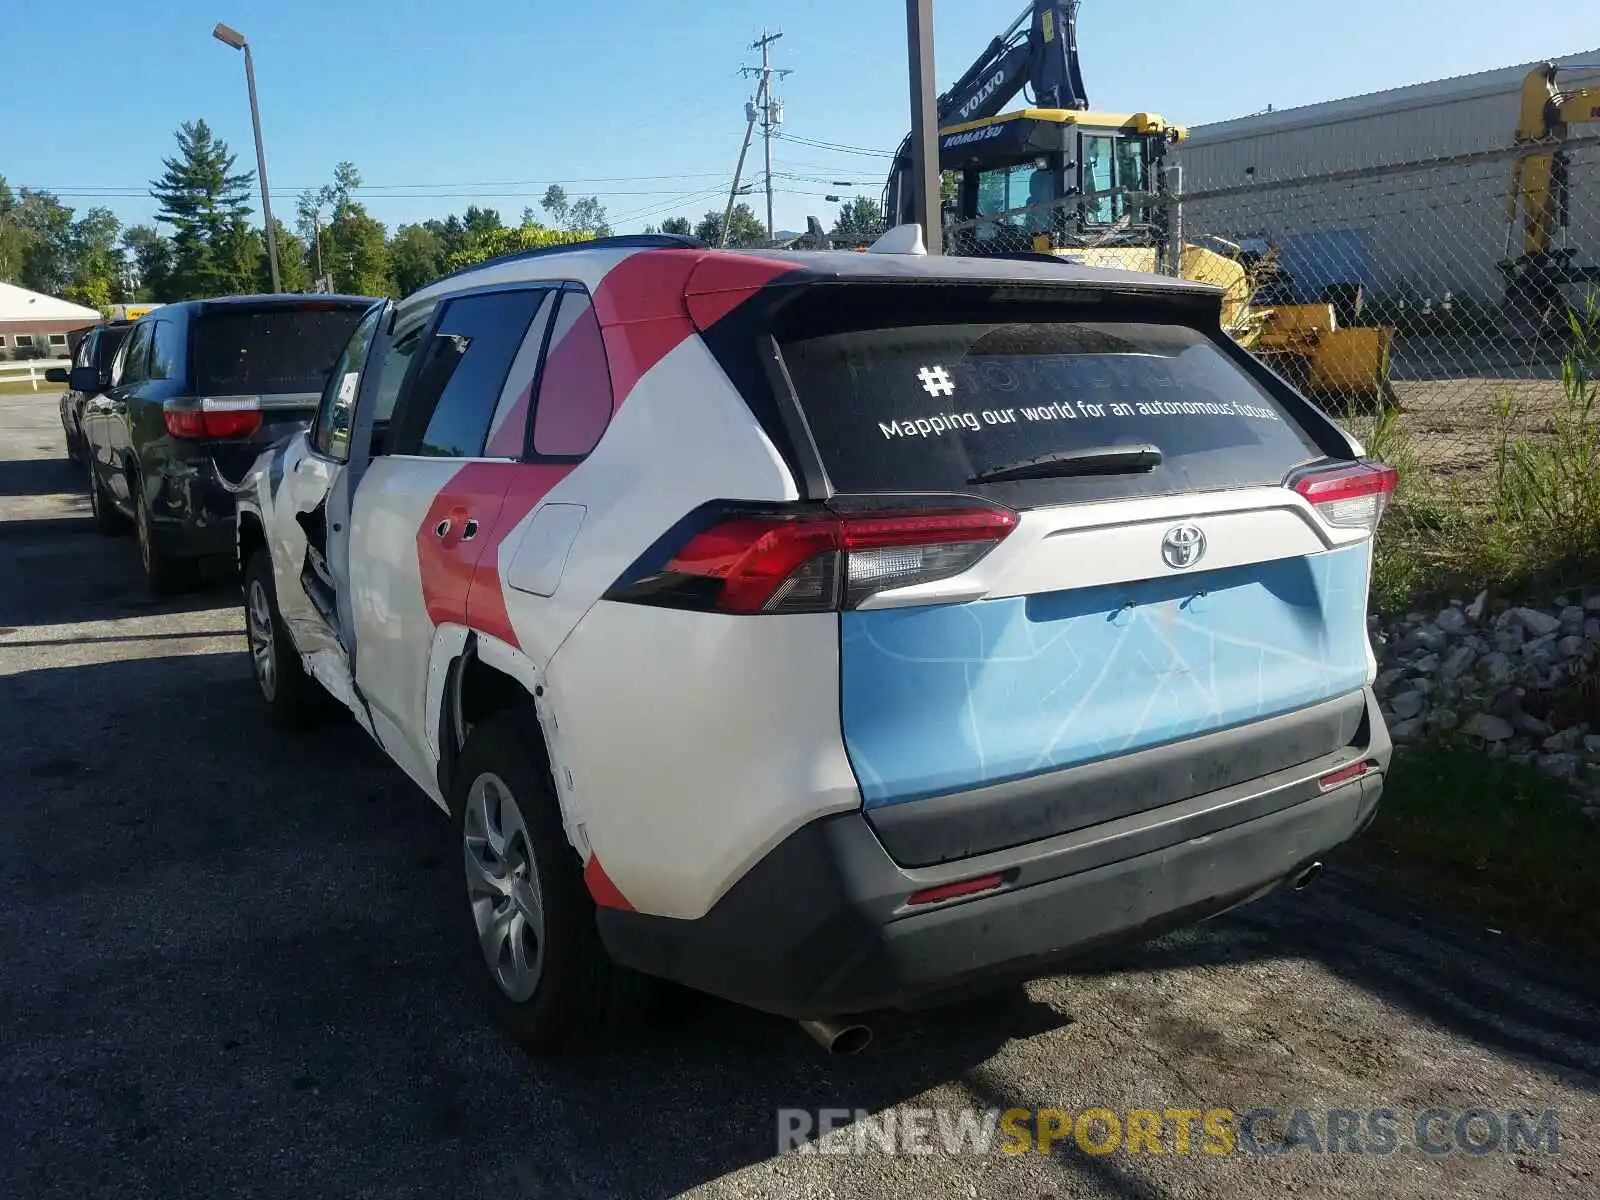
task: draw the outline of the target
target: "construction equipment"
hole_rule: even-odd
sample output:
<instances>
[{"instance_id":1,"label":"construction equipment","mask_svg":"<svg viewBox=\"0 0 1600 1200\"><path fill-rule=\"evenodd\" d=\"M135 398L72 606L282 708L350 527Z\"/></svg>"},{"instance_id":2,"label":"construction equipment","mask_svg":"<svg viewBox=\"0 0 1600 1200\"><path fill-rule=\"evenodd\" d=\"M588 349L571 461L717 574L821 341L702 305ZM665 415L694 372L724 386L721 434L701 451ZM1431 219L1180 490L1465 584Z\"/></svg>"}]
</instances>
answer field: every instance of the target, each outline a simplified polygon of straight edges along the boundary
<instances>
[{"instance_id":1,"label":"construction equipment","mask_svg":"<svg viewBox=\"0 0 1600 1200\"><path fill-rule=\"evenodd\" d=\"M1247 345L1265 344L1278 362L1304 365L1296 372L1311 389L1336 391L1348 403L1352 389L1361 398L1386 394L1388 348L1394 332L1357 329L1339 321L1330 305L1292 306L1301 312L1262 304L1261 286L1271 275L1276 256L1213 238L1184 240L1180 199L1166 154L1187 132L1152 112L1112 113L1090 110L1079 61L1076 30L1078 0L1034 0L938 100L940 170L956 186L943 211L946 251L959 255L1051 254L1090 266L1165 273L1216 285L1224 290L1223 321L1230 333ZM890 226L914 222L912 149L909 135L899 149L885 188L884 207ZM1031 91L1031 107L1001 112L1017 96Z\"/></svg>"},{"instance_id":2,"label":"construction equipment","mask_svg":"<svg viewBox=\"0 0 1600 1200\"><path fill-rule=\"evenodd\" d=\"M1034 0L938 100L940 169L955 175L956 194L946 213L954 253L984 255L1036 250L1070 250L1073 257L1090 264L1149 270L1172 266L1162 174L1165 151L1185 132L1152 113L1108 113L1089 110L1076 44L1077 0ZM885 210L892 225L912 221L910 136L897 153L885 191ZM1031 107L1011 112L1000 111L1016 96L1031 92Z\"/></svg>"},{"instance_id":3,"label":"construction equipment","mask_svg":"<svg viewBox=\"0 0 1600 1200\"><path fill-rule=\"evenodd\" d=\"M1520 253L1498 264L1506 277L1506 302L1513 312L1543 325L1559 319L1566 309L1563 286L1600 281L1600 267L1575 264L1576 249L1558 244L1569 225L1569 156L1564 144L1571 124L1600 121L1600 86L1562 90L1557 77L1560 71L1600 71L1600 66L1559 65L1549 61L1531 71L1523 82L1515 145L1528 150L1515 159L1507 207L1509 255L1520 224Z\"/></svg>"}]
</instances>

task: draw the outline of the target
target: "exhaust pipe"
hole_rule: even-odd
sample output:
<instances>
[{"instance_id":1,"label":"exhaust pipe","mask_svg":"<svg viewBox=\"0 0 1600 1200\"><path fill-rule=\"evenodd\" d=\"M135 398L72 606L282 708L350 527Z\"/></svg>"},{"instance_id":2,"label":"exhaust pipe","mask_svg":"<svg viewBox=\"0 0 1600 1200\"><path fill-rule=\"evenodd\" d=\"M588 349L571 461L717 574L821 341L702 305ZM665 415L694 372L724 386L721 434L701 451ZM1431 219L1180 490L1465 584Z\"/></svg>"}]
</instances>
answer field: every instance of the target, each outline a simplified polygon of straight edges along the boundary
<instances>
[{"instance_id":1,"label":"exhaust pipe","mask_svg":"<svg viewBox=\"0 0 1600 1200\"><path fill-rule=\"evenodd\" d=\"M836 1019L802 1020L798 1022L802 1029L829 1053L842 1056L854 1055L865 1049L872 1039L872 1032L869 1026L844 1018Z\"/></svg>"},{"instance_id":2,"label":"exhaust pipe","mask_svg":"<svg viewBox=\"0 0 1600 1200\"><path fill-rule=\"evenodd\" d=\"M1293 878L1292 883L1293 890L1302 891L1319 877L1323 869L1323 864L1319 861L1314 861L1305 867Z\"/></svg>"}]
</instances>

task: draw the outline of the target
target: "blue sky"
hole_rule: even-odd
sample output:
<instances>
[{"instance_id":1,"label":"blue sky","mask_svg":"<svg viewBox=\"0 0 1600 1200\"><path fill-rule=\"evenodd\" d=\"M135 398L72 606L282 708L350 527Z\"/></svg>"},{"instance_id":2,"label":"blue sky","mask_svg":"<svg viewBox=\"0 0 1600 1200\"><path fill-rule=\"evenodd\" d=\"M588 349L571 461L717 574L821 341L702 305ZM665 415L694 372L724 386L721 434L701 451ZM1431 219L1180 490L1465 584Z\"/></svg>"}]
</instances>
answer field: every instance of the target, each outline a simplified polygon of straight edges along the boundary
<instances>
[{"instance_id":1,"label":"blue sky","mask_svg":"<svg viewBox=\"0 0 1600 1200\"><path fill-rule=\"evenodd\" d=\"M893 0L703 0L697 5L619 0L606 4L519 0L169 0L145 5L99 3L73 11L89 28L7 55L0 83L0 171L12 184L48 187L77 209L104 203L127 223L152 217L146 189L182 120L204 117L250 167L254 162L241 56L208 36L218 18L243 31L253 44L275 214L292 224L294 194L327 181L337 160L353 160L368 185L362 196L374 216L390 225L485 204L512 220L554 180L573 194L599 193L619 231L720 206L738 150L748 85L736 69L757 59L746 46L764 27L784 32L774 62L794 71L777 90L786 107L787 134L887 152L907 129L904 8ZM1190 125L1579 51L1600 44L1600 19L1579 5L1561 22L1509 20L1505 0L1175 0L1134 7L1114 0L1084 0L1078 31L1087 87L1097 109L1154 111ZM778 225L801 229L807 212L831 220L830 181L848 179L876 198L886 158L775 141ZM935 0L939 85L947 85L1020 10L1024 0ZM44 21L43 0L20 0ZM759 140L750 160L760 170Z\"/></svg>"}]
</instances>

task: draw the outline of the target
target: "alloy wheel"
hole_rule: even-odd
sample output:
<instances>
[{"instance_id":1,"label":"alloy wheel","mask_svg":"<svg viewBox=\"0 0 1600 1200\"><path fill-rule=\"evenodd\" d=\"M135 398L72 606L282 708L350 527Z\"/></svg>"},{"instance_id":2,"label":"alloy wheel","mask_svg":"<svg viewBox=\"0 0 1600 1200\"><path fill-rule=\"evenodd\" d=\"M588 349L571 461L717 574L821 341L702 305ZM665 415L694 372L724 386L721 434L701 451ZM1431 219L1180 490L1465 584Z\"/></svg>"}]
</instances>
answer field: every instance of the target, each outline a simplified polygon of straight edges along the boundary
<instances>
[{"instance_id":1,"label":"alloy wheel","mask_svg":"<svg viewBox=\"0 0 1600 1200\"><path fill-rule=\"evenodd\" d=\"M277 679L274 624L270 600L260 579L252 579L248 587L247 600L248 631L254 674L265 699L270 703L276 698Z\"/></svg>"},{"instance_id":2,"label":"alloy wheel","mask_svg":"<svg viewBox=\"0 0 1600 1200\"><path fill-rule=\"evenodd\" d=\"M497 774L485 773L475 778L467 797L463 836L463 848L468 896L484 960L500 989L513 1001L527 1001L536 991L543 967L545 926L537 865L524 820L511 789Z\"/></svg>"}]
</instances>

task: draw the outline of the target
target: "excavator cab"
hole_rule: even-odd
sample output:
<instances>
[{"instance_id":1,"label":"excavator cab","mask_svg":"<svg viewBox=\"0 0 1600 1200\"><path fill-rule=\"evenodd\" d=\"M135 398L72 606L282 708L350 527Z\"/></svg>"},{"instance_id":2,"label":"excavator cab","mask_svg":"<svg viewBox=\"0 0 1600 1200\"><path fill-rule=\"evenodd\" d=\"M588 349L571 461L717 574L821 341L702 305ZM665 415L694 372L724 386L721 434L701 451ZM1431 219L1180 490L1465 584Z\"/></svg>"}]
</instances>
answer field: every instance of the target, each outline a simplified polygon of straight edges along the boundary
<instances>
[{"instance_id":1,"label":"excavator cab","mask_svg":"<svg viewBox=\"0 0 1600 1200\"><path fill-rule=\"evenodd\" d=\"M1108 114L1077 110L1029 110L1000 115L941 130L941 169L956 176L956 197L947 216L947 236L953 252L973 255L1045 251L1128 269L1155 270L1166 250L1166 207L1160 187L1162 161L1168 146L1183 134L1152 114Z\"/></svg>"}]
</instances>

